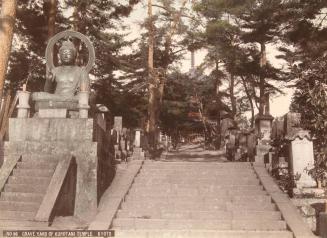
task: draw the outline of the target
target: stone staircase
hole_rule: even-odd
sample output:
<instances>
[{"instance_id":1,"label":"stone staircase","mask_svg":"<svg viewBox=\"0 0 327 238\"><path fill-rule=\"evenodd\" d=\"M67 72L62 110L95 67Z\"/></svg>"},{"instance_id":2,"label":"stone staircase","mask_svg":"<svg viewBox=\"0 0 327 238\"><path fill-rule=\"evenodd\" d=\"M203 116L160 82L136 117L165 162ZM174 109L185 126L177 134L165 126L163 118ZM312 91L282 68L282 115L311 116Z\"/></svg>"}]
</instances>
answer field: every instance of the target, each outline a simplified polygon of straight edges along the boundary
<instances>
[{"instance_id":1,"label":"stone staircase","mask_svg":"<svg viewBox=\"0 0 327 238\"><path fill-rule=\"evenodd\" d=\"M33 221L43 199L58 162L55 158L45 159L34 158L31 156L23 156L21 161L18 162L7 182L5 185L3 190L0 195L0 228L9 228L11 227L16 229L20 226L26 226L37 227L42 223L38 224ZM46 226L48 224L41 224Z\"/></svg>"},{"instance_id":2,"label":"stone staircase","mask_svg":"<svg viewBox=\"0 0 327 238\"><path fill-rule=\"evenodd\" d=\"M116 233L116 237L198 237L229 237L252 237L268 237L289 238L293 237L292 232L288 231L286 223L270 197L261 185L250 163L222 163L212 162L208 163L196 162L178 162L146 161L117 213L111 227Z\"/></svg>"}]
</instances>

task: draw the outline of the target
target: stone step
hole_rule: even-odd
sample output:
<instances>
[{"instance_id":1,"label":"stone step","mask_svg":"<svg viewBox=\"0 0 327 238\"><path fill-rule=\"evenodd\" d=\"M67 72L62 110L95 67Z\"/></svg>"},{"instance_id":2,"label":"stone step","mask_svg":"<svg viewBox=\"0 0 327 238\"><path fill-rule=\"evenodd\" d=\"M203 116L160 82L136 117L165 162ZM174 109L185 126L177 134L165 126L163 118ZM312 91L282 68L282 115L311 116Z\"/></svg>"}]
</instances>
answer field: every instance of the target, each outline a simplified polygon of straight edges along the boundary
<instances>
[{"instance_id":1,"label":"stone step","mask_svg":"<svg viewBox=\"0 0 327 238\"><path fill-rule=\"evenodd\" d=\"M169 238L167 237L174 238L205 238L293 238L292 232L286 231L228 231L206 230L158 230L152 229L154 230L127 230L115 229L115 237L118 238Z\"/></svg>"},{"instance_id":2,"label":"stone step","mask_svg":"<svg viewBox=\"0 0 327 238\"><path fill-rule=\"evenodd\" d=\"M26 221L18 220L20 221L14 220L1 220L0 223L0 230L9 230L7 229L14 230L27 230L32 229L36 230L43 229L49 229L48 224L48 222L42 222L30 221ZM0 238L1 236L1 231L0 233Z\"/></svg>"},{"instance_id":3,"label":"stone step","mask_svg":"<svg viewBox=\"0 0 327 238\"><path fill-rule=\"evenodd\" d=\"M199 181L203 182L203 184L209 183L210 184L216 184L230 182L230 180L234 184L236 183L234 182L239 182L241 185L240 180L247 181L256 181L259 179L256 177L243 177L242 179L238 178L235 176L229 176L231 177L225 176L219 176L221 177L215 176L186 176L182 177L170 175L165 177L160 175L151 177L147 176L140 176L140 175L136 177L135 181L145 183L150 183L154 181L158 181L162 183L175 183L173 182L180 183L191 182L195 181Z\"/></svg>"},{"instance_id":4,"label":"stone step","mask_svg":"<svg viewBox=\"0 0 327 238\"><path fill-rule=\"evenodd\" d=\"M0 201L0 211L16 211L31 212L35 212L39 209L40 205L39 203L35 202L24 202L6 201Z\"/></svg>"},{"instance_id":5,"label":"stone step","mask_svg":"<svg viewBox=\"0 0 327 238\"><path fill-rule=\"evenodd\" d=\"M220 167L238 167L243 168L248 167L252 167L251 163L249 162L227 162L223 163L219 162L187 162L183 161L179 162L172 162L154 161L145 161L144 166L160 166L158 167L165 166L177 166L186 167L191 166L206 167L210 167L210 168L215 166Z\"/></svg>"},{"instance_id":6,"label":"stone step","mask_svg":"<svg viewBox=\"0 0 327 238\"><path fill-rule=\"evenodd\" d=\"M228 211L218 211L220 210L214 211L194 211L190 210L178 211L170 211L160 210L156 209L158 210L143 211L145 210L137 210L131 211L119 210L117 214L117 218L128 218L161 219L217 219L221 217L223 217L226 219L232 219L232 213Z\"/></svg>"},{"instance_id":7,"label":"stone step","mask_svg":"<svg viewBox=\"0 0 327 238\"><path fill-rule=\"evenodd\" d=\"M15 192L30 193L34 193L45 194L45 193L47 189L48 185L30 184L24 183L26 184L15 184L9 183L5 185L4 190L6 192Z\"/></svg>"},{"instance_id":8,"label":"stone step","mask_svg":"<svg viewBox=\"0 0 327 238\"><path fill-rule=\"evenodd\" d=\"M209 196L207 197L216 196L222 196L251 195L256 194L261 195L265 195L268 193L264 190L259 190L261 189L253 190L243 190L245 191L239 190L223 190L218 188L214 189L196 188L193 189L189 188L180 188L182 189L174 188L169 188L163 189L159 188L153 189L146 187L144 188L133 188L128 192L132 196L141 196L160 197L164 197L168 195L173 196L194 196L194 194L200 196ZM190 191L185 193L181 192L182 191Z\"/></svg>"},{"instance_id":9,"label":"stone step","mask_svg":"<svg viewBox=\"0 0 327 238\"><path fill-rule=\"evenodd\" d=\"M121 205L121 209L130 211L137 210L141 210L139 209L146 211L155 210L157 209L169 211L179 211L188 210L192 209L196 211L207 211L226 210L228 206L224 203L218 203L214 204L204 203L198 204L200 203L188 202L170 203L164 202L166 201L158 202L153 202L133 201L127 201L129 202L125 202Z\"/></svg>"},{"instance_id":10,"label":"stone step","mask_svg":"<svg viewBox=\"0 0 327 238\"><path fill-rule=\"evenodd\" d=\"M33 184L44 185L46 186L50 184L51 178L49 177L36 177L18 176L10 176L8 182L10 184L24 184L22 183Z\"/></svg>"},{"instance_id":11,"label":"stone step","mask_svg":"<svg viewBox=\"0 0 327 238\"><path fill-rule=\"evenodd\" d=\"M255 203L248 203L244 202L244 204L230 203L226 203L226 209L232 211L276 211L277 209L276 205L273 203L259 203L261 204Z\"/></svg>"},{"instance_id":12,"label":"stone step","mask_svg":"<svg viewBox=\"0 0 327 238\"><path fill-rule=\"evenodd\" d=\"M54 170L57 165L57 163L56 161L52 162L48 162L32 160L33 161L28 161L18 162L17 164L17 168L28 169L52 169Z\"/></svg>"},{"instance_id":13,"label":"stone step","mask_svg":"<svg viewBox=\"0 0 327 238\"><path fill-rule=\"evenodd\" d=\"M260 183L261 182L257 179L247 180L227 180L229 179L223 180L217 180L213 178L211 179L193 179L179 180L172 178L168 180L169 179L142 179L136 178L134 182L135 185L151 186L158 186L168 184L192 184L195 186L200 186L203 184L207 184L212 185L210 184L229 185L259 185Z\"/></svg>"},{"instance_id":14,"label":"stone step","mask_svg":"<svg viewBox=\"0 0 327 238\"><path fill-rule=\"evenodd\" d=\"M125 201L147 201L152 202L161 201L165 201L169 203L175 203L180 201L185 202L183 201L202 202L206 203L213 202L228 202L228 201L242 204L250 201L260 203L271 203L271 197L264 193L253 195L254 194L248 195L238 195L216 194L202 194L198 191L191 191L187 193L180 191L166 191L166 194L159 196L159 193L157 196L152 193L136 193L130 194L126 197Z\"/></svg>"},{"instance_id":15,"label":"stone step","mask_svg":"<svg viewBox=\"0 0 327 238\"><path fill-rule=\"evenodd\" d=\"M1 220L33 220L35 218L36 212L32 212L14 211L2 211L1 209L0 218L0 223L1 225Z\"/></svg>"},{"instance_id":16,"label":"stone step","mask_svg":"<svg viewBox=\"0 0 327 238\"><path fill-rule=\"evenodd\" d=\"M178 168L173 167L169 168L157 168L159 169L145 167L143 166L141 170L141 174L145 174L150 176L154 175L154 176L160 172L159 174L166 175L196 175L198 171L200 176L201 175L207 175L220 176L237 175L248 176L246 175L254 176L255 174L254 170L251 168L241 168L237 169L229 168L198 168L200 167Z\"/></svg>"},{"instance_id":17,"label":"stone step","mask_svg":"<svg viewBox=\"0 0 327 238\"><path fill-rule=\"evenodd\" d=\"M174 184L167 183L163 184L159 187L154 187L147 186L140 184L133 184L131 190L140 191L146 190L153 191L157 192L172 189L194 189L194 188L198 189L211 190L213 191L218 190L239 191L253 191L253 194L254 193L258 191L264 191L262 186L260 185L230 185L210 184L195 185L193 184Z\"/></svg>"},{"instance_id":18,"label":"stone step","mask_svg":"<svg viewBox=\"0 0 327 238\"><path fill-rule=\"evenodd\" d=\"M64 158L65 154L60 155L60 154L53 155L49 154L39 153L33 153L31 154L24 154L22 157L22 161L25 162L40 162L38 161L45 162L54 163L58 163L58 159L60 158Z\"/></svg>"},{"instance_id":19,"label":"stone step","mask_svg":"<svg viewBox=\"0 0 327 238\"><path fill-rule=\"evenodd\" d=\"M34 193L29 193L11 192L2 192L0 197L0 201L9 201L28 202L32 202L41 203L41 202L43 198L44 194Z\"/></svg>"},{"instance_id":20,"label":"stone step","mask_svg":"<svg viewBox=\"0 0 327 238\"><path fill-rule=\"evenodd\" d=\"M249 219L258 220L282 220L282 217L281 212L277 211L253 211L247 210L249 211L239 210L234 210L233 213L233 218L239 220L245 220Z\"/></svg>"},{"instance_id":21,"label":"stone step","mask_svg":"<svg viewBox=\"0 0 327 238\"><path fill-rule=\"evenodd\" d=\"M264 220L238 220L216 219L218 220L204 219L199 220L197 219L151 219L131 218L116 218L113 222L113 229L171 229L176 230L183 229L194 229L225 230L260 230L264 231L269 230L286 230L286 225L285 221L280 221L274 220L268 222Z\"/></svg>"},{"instance_id":22,"label":"stone step","mask_svg":"<svg viewBox=\"0 0 327 238\"><path fill-rule=\"evenodd\" d=\"M166 229L171 229L175 230L186 229L206 229L227 230L231 230L231 222L226 220L198 220L166 219L152 219L130 218L116 218L113 222L113 229Z\"/></svg>"},{"instance_id":23,"label":"stone step","mask_svg":"<svg viewBox=\"0 0 327 238\"><path fill-rule=\"evenodd\" d=\"M117 214L117 218L137 218L160 219L217 219L222 218L229 220L235 219L246 220L281 220L281 213L278 211L198 211L188 210L176 212L172 211L162 211L158 210L146 211L141 210L135 211L131 211L119 210Z\"/></svg>"},{"instance_id":24,"label":"stone step","mask_svg":"<svg viewBox=\"0 0 327 238\"><path fill-rule=\"evenodd\" d=\"M159 171L160 176L180 176L178 177L187 176L225 176L238 175L243 177L250 176L256 176L255 172L252 170L228 170L230 169L225 170L221 169L217 170L200 170L196 171L196 170L192 171L184 170L151 170L144 168L143 168L140 175L148 177L150 176L153 177L157 176ZM178 172L178 174L175 173Z\"/></svg>"},{"instance_id":25,"label":"stone step","mask_svg":"<svg viewBox=\"0 0 327 238\"><path fill-rule=\"evenodd\" d=\"M253 168L251 166L241 167L235 167L216 165L208 163L205 165L201 165L203 166L197 165L189 165L191 166L183 165L179 166L173 165L168 166L162 165L156 165L156 166L144 164L142 167L142 173L143 171L150 172L155 172L162 171L162 173L167 173L176 171L180 171L182 173L187 173L199 171L206 172L206 173L211 172L221 172L226 173L224 172L230 171L234 173L238 172L242 173L247 172L253 172Z\"/></svg>"},{"instance_id":26,"label":"stone step","mask_svg":"<svg viewBox=\"0 0 327 238\"><path fill-rule=\"evenodd\" d=\"M251 195L237 195L233 196L232 201L235 203L248 203L249 201L257 203L255 202L262 203L271 203L272 201L271 197L268 195L257 194L253 194Z\"/></svg>"},{"instance_id":27,"label":"stone step","mask_svg":"<svg viewBox=\"0 0 327 238\"><path fill-rule=\"evenodd\" d=\"M144 181L146 182L156 180L162 180L171 182L174 181L194 181L194 180L198 181L198 180L206 182L209 181L219 181L217 182L224 181L239 181L240 179L239 177L231 175L221 176L202 176L192 175L178 176L170 175L162 176L164 175L150 176L145 176L141 174L135 179L138 180ZM255 176L244 176L243 175L242 180L250 181L257 180L259 179Z\"/></svg>"},{"instance_id":28,"label":"stone step","mask_svg":"<svg viewBox=\"0 0 327 238\"><path fill-rule=\"evenodd\" d=\"M181 206L160 205L156 204L152 205L150 204L146 206L142 205L138 203L129 204L123 203L121 207L121 211L126 211L130 213L142 214L147 215L156 214L154 215L159 216L163 213L179 213L187 211L202 212L220 212L222 211L235 213L239 213L240 217L247 216L243 214L258 214L273 213L278 212L275 204L265 204L260 206L259 208L257 204L245 205L247 206L241 205L237 205L229 203L229 204L204 205L198 206L200 205L188 204Z\"/></svg>"},{"instance_id":29,"label":"stone step","mask_svg":"<svg viewBox=\"0 0 327 238\"><path fill-rule=\"evenodd\" d=\"M54 169L26 169L18 168L13 171L13 175L18 176L22 176L39 177L52 177L53 173L54 173Z\"/></svg>"},{"instance_id":30,"label":"stone step","mask_svg":"<svg viewBox=\"0 0 327 238\"><path fill-rule=\"evenodd\" d=\"M158 201L148 200L144 201L136 200L128 200L122 204L122 208L127 210L133 208L133 207L142 209L147 210L155 209L157 207L163 209L167 209L186 210L190 209L203 210L211 210L209 209L218 210L235 210L235 208L246 211L247 210L276 210L274 203L252 201L235 203L236 202L227 202L223 200L219 201L220 200L213 201L199 202L195 201L181 200L173 202L156 200Z\"/></svg>"}]
</instances>

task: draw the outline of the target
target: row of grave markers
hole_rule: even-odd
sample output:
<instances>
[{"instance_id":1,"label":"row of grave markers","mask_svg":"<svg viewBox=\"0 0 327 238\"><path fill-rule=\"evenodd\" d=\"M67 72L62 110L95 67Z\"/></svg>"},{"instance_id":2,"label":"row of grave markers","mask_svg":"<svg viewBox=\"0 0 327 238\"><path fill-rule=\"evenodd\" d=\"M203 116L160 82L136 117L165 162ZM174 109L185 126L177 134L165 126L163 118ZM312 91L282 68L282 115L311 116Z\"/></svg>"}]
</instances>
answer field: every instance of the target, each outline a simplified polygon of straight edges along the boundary
<instances>
[{"instance_id":1,"label":"row of grave markers","mask_svg":"<svg viewBox=\"0 0 327 238\"><path fill-rule=\"evenodd\" d=\"M228 156L236 160L246 161L260 163L264 163L270 171L288 172L291 177L296 178L294 182L297 188L308 188L317 187L317 182L307 172L314 167L314 159L313 142L314 138L310 135L310 131L302 129L300 124L301 118L301 114L290 112L279 118L274 118L270 115L257 116L254 130L240 130L234 126L231 120L224 120L222 124L222 135L236 135L238 144L233 147L234 154L229 155L230 150L227 144L230 143L227 136L226 151ZM245 159L241 157L246 153Z\"/></svg>"},{"instance_id":2,"label":"row of grave markers","mask_svg":"<svg viewBox=\"0 0 327 238\"><path fill-rule=\"evenodd\" d=\"M115 158L118 160L123 161L127 161L127 158L130 157L135 159L140 158L144 158L145 154L141 146L142 144L142 137L143 137L141 129L137 129L133 130L129 129L123 127L123 119L121 116L118 116L114 117L114 123L113 128L111 131L111 135L113 135L115 139L114 138Z\"/></svg>"},{"instance_id":3,"label":"row of grave markers","mask_svg":"<svg viewBox=\"0 0 327 238\"><path fill-rule=\"evenodd\" d=\"M314 167L314 161L313 138L311 135L310 131L301 128L301 114L290 112L281 117L276 119L265 117L259 122L256 129L260 136L256 149L256 154L255 161L261 163L265 163L270 171L280 171L288 169L289 174L294 180L297 189L308 188L313 188L317 186L317 183L307 172Z\"/></svg>"}]
</instances>

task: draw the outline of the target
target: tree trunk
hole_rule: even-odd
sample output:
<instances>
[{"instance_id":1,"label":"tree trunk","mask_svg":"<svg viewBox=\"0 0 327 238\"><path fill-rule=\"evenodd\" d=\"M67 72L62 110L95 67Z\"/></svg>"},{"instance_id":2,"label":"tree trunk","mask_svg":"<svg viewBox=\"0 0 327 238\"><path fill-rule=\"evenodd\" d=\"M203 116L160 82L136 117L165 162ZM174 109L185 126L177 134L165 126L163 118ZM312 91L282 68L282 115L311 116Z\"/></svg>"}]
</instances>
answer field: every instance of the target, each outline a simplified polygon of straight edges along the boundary
<instances>
[{"instance_id":1,"label":"tree trunk","mask_svg":"<svg viewBox=\"0 0 327 238\"><path fill-rule=\"evenodd\" d=\"M57 8L57 0L48 0L49 7L48 18L48 39L55 35L56 31L55 24L56 20Z\"/></svg>"},{"instance_id":2,"label":"tree trunk","mask_svg":"<svg viewBox=\"0 0 327 238\"><path fill-rule=\"evenodd\" d=\"M45 14L47 19L48 35L48 42L56 33L56 29L55 24L56 20L57 8L57 0L47 0L45 1L44 2L44 9L47 9L47 11L44 11L44 15ZM44 87L44 91L47 92L52 93L53 87L52 79L51 81L47 76L46 79ZM53 60L55 65L59 64L58 63L58 59L57 55L58 53L58 49L56 45L55 45L53 49ZM29 79L27 79L26 84L28 83Z\"/></svg>"},{"instance_id":3,"label":"tree trunk","mask_svg":"<svg viewBox=\"0 0 327 238\"><path fill-rule=\"evenodd\" d=\"M78 0L74 0L74 4L73 17L73 26L72 26L74 31L80 31L79 22L80 21L79 16L79 10L80 12Z\"/></svg>"},{"instance_id":4,"label":"tree trunk","mask_svg":"<svg viewBox=\"0 0 327 238\"><path fill-rule=\"evenodd\" d=\"M155 148L155 133L157 121L157 94L156 96L157 89L156 78L156 74L154 71L154 59L153 61L154 53L154 36L153 25L152 4L152 0L148 0L148 9L149 27L148 32L149 36L148 43L148 75L149 79L148 88L149 92L148 107L148 121L146 130L148 135L148 141L151 148Z\"/></svg>"},{"instance_id":5,"label":"tree trunk","mask_svg":"<svg viewBox=\"0 0 327 238\"><path fill-rule=\"evenodd\" d=\"M260 59L260 65L261 69L260 76L260 83L259 87L260 91L259 108L259 115L263 115L264 114L265 98L265 75L266 57L266 47L264 42L260 44L261 48Z\"/></svg>"},{"instance_id":6,"label":"tree trunk","mask_svg":"<svg viewBox=\"0 0 327 238\"><path fill-rule=\"evenodd\" d=\"M222 138L221 131L221 111L222 107L221 106L221 102L219 90L220 82L218 74L219 67L219 63L217 58L215 63L217 75L216 76L216 83L215 88L216 88L215 92L217 107L218 107L217 124L216 130L217 142L215 146L216 149L220 149L221 145Z\"/></svg>"},{"instance_id":7,"label":"tree trunk","mask_svg":"<svg viewBox=\"0 0 327 238\"><path fill-rule=\"evenodd\" d=\"M11 50L13 35L13 31L15 23L16 12L17 2L16 0L2 0L1 11L1 20L0 43L0 50L1 54L0 63L0 106L1 108L1 104L4 87L5 78L7 70L8 63Z\"/></svg>"},{"instance_id":8,"label":"tree trunk","mask_svg":"<svg viewBox=\"0 0 327 238\"><path fill-rule=\"evenodd\" d=\"M236 112L237 112L236 101L234 93L235 79L234 73L231 73L230 77L231 77L229 90L231 103L232 109L232 114L233 120L235 120Z\"/></svg>"},{"instance_id":9,"label":"tree trunk","mask_svg":"<svg viewBox=\"0 0 327 238\"><path fill-rule=\"evenodd\" d=\"M244 85L245 92L248 98L250 104L251 112L251 129L254 125L254 106L252 98L248 88L246 84L246 81L243 76L241 76L243 87Z\"/></svg>"},{"instance_id":10,"label":"tree trunk","mask_svg":"<svg viewBox=\"0 0 327 238\"><path fill-rule=\"evenodd\" d=\"M165 36L165 42L164 59L166 59L166 63L163 70L164 72L163 71L164 76L166 75L167 70L170 63L169 64L170 51L172 43L172 39L177 30L183 11L184 8L188 0L183 0L182 4L181 2L181 7L179 11L175 14L174 13L172 25L171 23L170 28L167 32ZM159 96L158 94L159 100L159 106L160 108L162 103L163 97L165 84L165 80L166 78L165 77L159 82L159 92L158 90Z\"/></svg>"}]
</instances>

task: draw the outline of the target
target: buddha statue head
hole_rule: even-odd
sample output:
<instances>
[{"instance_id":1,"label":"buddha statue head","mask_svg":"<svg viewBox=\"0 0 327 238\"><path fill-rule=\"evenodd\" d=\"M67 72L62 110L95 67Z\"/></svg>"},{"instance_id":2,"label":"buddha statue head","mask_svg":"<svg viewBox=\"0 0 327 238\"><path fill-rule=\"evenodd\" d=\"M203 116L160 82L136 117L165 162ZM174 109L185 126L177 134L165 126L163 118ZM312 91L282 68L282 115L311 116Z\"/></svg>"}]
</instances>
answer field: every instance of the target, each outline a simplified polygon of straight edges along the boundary
<instances>
[{"instance_id":1,"label":"buddha statue head","mask_svg":"<svg viewBox=\"0 0 327 238\"><path fill-rule=\"evenodd\" d=\"M74 64L76 57L77 50L76 49L75 45L69 40L65 41L64 41L59 49L59 56L61 61L63 65L69 65Z\"/></svg>"}]
</instances>

